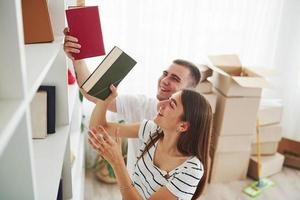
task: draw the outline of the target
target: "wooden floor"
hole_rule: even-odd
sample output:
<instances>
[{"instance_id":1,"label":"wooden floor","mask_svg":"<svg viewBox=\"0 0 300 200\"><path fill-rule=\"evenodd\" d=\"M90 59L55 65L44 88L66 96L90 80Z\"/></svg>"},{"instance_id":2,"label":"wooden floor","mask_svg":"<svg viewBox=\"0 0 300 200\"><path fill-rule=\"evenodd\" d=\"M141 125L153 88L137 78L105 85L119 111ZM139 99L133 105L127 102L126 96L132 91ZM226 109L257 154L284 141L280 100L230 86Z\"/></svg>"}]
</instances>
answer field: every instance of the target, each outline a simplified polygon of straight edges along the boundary
<instances>
[{"instance_id":1,"label":"wooden floor","mask_svg":"<svg viewBox=\"0 0 300 200\"><path fill-rule=\"evenodd\" d=\"M297 170L289 168L283 168L283 171L280 173L273 176L269 178L276 183L276 185L266 190L257 198L255 200L300 200L300 170ZM254 180L248 179L243 181L236 181L224 184L210 184L207 189L206 193L201 197L201 200L250 200L252 199L241 192L243 188L250 184ZM121 196L118 189L117 185L110 185L99 182L94 176L92 171L86 171L85 192L85 200L121 200Z\"/></svg>"}]
</instances>

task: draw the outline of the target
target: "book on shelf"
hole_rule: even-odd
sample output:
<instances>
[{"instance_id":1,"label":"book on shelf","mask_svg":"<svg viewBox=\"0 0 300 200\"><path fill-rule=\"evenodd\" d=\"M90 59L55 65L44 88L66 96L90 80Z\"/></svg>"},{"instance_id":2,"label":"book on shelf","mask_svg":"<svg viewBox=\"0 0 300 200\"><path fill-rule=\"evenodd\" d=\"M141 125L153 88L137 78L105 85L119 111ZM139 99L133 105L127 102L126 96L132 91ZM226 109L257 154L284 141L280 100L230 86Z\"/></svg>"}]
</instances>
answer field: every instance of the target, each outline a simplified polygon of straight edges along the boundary
<instances>
[{"instance_id":1,"label":"book on shelf","mask_svg":"<svg viewBox=\"0 0 300 200\"><path fill-rule=\"evenodd\" d=\"M103 60L91 75L86 80L81 87L84 90L90 95L98 98L104 100L108 97L111 92L109 88L111 84L118 87L118 85L136 64L136 61L119 48L116 45Z\"/></svg>"},{"instance_id":2,"label":"book on shelf","mask_svg":"<svg viewBox=\"0 0 300 200\"><path fill-rule=\"evenodd\" d=\"M48 42L52 42L54 39L51 23L48 9L47 0L22 0L22 12L23 22L24 36L24 40L25 44L38 43Z\"/></svg>"},{"instance_id":3,"label":"book on shelf","mask_svg":"<svg viewBox=\"0 0 300 200\"><path fill-rule=\"evenodd\" d=\"M36 93L30 105L31 120L32 134L32 138L35 139L42 139L47 137L47 92L41 91L40 91Z\"/></svg>"},{"instance_id":4,"label":"book on shelf","mask_svg":"<svg viewBox=\"0 0 300 200\"><path fill-rule=\"evenodd\" d=\"M63 200L63 179L61 178L59 182L59 185L58 189L57 196L56 200Z\"/></svg>"},{"instance_id":5,"label":"book on shelf","mask_svg":"<svg viewBox=\"0 0 300 200\"><path fill-rule=\"evenodd\" d=\"M78 40L78 42L81 46L79 53L74 53L73 56L75 60L104 55L105 55L105 52L101 27L100 18L99 13L98 6L89 6L85 7L72 7L66 10L66 15L68 26L70 30L70 35L76 37Z\"/></svg>"},{"instance_id":6,"label":"book on shelf","mask_svg":"<svg viewBox=\"0 0 300 200\"><path fill-rule=\"evenodd\" d=\"M55 133L55 129L56 111L56 103L55 105L56 97L56 90L55 86L43 85L39 87L38 91L43 91L47 92L47 132L48 134L52 134Z\"/></svg>"}]
</instances>

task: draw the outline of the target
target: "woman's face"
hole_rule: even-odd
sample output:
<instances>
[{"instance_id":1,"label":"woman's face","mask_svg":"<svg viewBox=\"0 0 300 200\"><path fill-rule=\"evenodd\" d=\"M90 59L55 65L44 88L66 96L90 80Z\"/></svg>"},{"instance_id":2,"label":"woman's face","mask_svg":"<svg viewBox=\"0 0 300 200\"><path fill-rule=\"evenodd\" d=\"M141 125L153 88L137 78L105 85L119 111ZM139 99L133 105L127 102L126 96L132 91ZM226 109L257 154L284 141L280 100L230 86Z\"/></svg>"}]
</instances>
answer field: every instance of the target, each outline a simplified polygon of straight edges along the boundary
<instances>
[{"instance_id":1,"label":"woman's face","mask_svg":"<svg viewBox=\"0 0 300 200\"><path fill-rule=\"evenodd\" d=\"M175 93L167 100L160 101L158 104L158 113L156 117L154 119L155 123L163 129L168 130L176 130L177 125L182 121L181 118L183 114L183 107L181 99L181 91Z\"/></svg>"}]
</instances>

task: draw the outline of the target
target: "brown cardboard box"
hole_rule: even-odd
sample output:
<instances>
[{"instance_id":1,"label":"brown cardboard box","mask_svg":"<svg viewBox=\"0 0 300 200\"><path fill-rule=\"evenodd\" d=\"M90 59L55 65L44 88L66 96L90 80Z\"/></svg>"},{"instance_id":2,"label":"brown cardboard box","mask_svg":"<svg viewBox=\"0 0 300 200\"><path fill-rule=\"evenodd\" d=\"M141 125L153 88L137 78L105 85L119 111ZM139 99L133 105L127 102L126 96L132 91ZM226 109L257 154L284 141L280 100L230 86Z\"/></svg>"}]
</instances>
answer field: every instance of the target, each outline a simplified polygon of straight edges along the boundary
<instances>
[{"instance_id":1,"label":"brown cardboard box","mask_svg":"<svg viewBox=\"0 0 300 200\"><path fill-rule=\"evenodd\" d=\"M286 138L282 138L282 139L279 143L278 152L282 153L285 156L284 165L295 168L300 169L300 140L294 140Z\"/></svg>"},{"instance_id":2,"label":"brown cardboard box","mask_svg":"<svg viewBox=\"0 0 300 200\"><path fill-rule=\"evenodd\" d=\"M283 163L284 161L284 157L282 154L278 153L274 154L276 155L268 156L261 156L261 178L270 176L279 172L282 170ZM249 176L257 180L258 180L258 173L257 164L257 160L256 156L252 156L250 160L248 172L248 176Z\"/></svg>"},{"instance_id":3,"label":"brown cardboard box","mask_svg":"<svg viewBox=\"0 0 300 200\"><path fill-rule=\"evenodd\" d=\"M207 100L210 104L212 109L212 112L215 113L216 107L217 98L217 94L214 92L207 94L202 94Z\"/></svg>"},{"instance_id":4,"label":"brown cardboard box","mask_svg":"<svg viewBox=\"0 0 300 200\"><path fill-rule=\"evenodd\" d=\"M238 135L230 136L224 135L226 136L219 136L217 140L216 152L233 152L246 151L250 151L251 145L251 143L253 140L254 135Z\"/></svg>"},{"instance_id":5,"label":"brown cardboard box","mask_svg":"<svg viewBox=\"0 0 300 200\"><path fill-rule=\"evenodd\" d=\"M214 116L215 132L219 135L245 135L254 134L255 132L257 114L260 98L252 97L227 97L217 92L217 100L216 111Z\"/></svg>"},{"instance_id":6,"label":"brown cardboard box","mask_svg":"<svg viewBox=\"0 0 300 200\"><path fill-rule=\"evenodd\" d=\"M271 124L273 125L268 125L259 127L260 141L261 143L268 142L279 142L281 140L281 136L282 128L280 124ZM253 143L256 143L256 135L253 140Z\"/></svg>"},{"instance_id":7,"label":"brown cardboard box","mask_svg":"<svg viewBox=\"0 0 300 200\"><path fill-rule=\"evenodd\" d=\"M212 72L213 74L212 70L206 65L201 64L197 65L199 69L201 75L200 79L200 83L206 80L207 80L208 77L212 76Z\"/></svg>"},{"instance_id":8,"label":"brown cardboard box","mask_svg":"<svg viewBox=\"0 0 300 200\"><path fill-rule=\"evenodd\" d=\"M260 144L260 154L263 155L273 155L277 152L278 146L278 142L265 142ZM257 147L256 143L252 143L251 148L251 155L256 155L257 153Z\"/></svg>"},{"instance_id":9,"label":"brown cardboard box","mask_svg":"<svg viewBox=\"0 0 300 200\"><path fill-rule=\"evenodd\" d=\"M225 96L229 96L231 97L236 96L240 97L241 96L250 97L248 96L255 97L260 97L261 95L262 88L267 86L267 82L264 78L247 68L243 67L237 55L219 55L215 56L208 56L211 64L207 66L213 70L213 75L211 79L214 87L221 91Z\"/></svg>"},{"instance_id":10,"label":"brown cardboard box","mask_svg":"<svg viewBox=\"0 0 300 200\"><path fill-rule=\"evenodd\" d=\"M210 178L210 182L214 183L219 182L225 182L247 178L246 177L250 155L250 148L253 135L228 136L220 136L212 135L214 136L212 140L214 140L212 150L214 155L212 161L213 159Z\"/></svg>"},{"instance_id":11,"label":"brown cardboard box","mask_svg":"<svg viewBox=\"0 0 300 200\"><path fill-rule=\"evenodd\" d=\"M250 151L240 151L236 152L217 152L215 155L212 163L212 167L210 179L210 183L225 182L227 182L237 180L242 180L246 178L247 170L249 162L250 155Z\"/></svg>"},{"instance_id":12,"label":"brown cardboard box","mask_svg":"<svg viewBox=\"0 0 300 200\"><path fill-rule=\"evenodd\" d=\"M262 126L259 128L260 134L260 147L261 155L266 155L275 154L277 151L278 143L281 139L281 136L282 128L280 124L274 124L270 125ZM253 137L251 154L257 154L257 149L256 145L257 139L255 134L255 137Z\"/></svg>"},{"instance_id":13,"label":"brown cardboard box","mask_svg":"<svg viewBox=\"0 0 300 200\"><path fill-rule=\"evenodd\" d=\"M271 99L265 100L267 99L262 99L260 103L258 114L259 120L261 126L276 123L280 123L282 114L283 107L282 106L281 100L277 99Z\"/></svg>"},{"instance_id":14,"label":"brown cardboard box","mask_svg":"<svg viewBox=\"0 0 300 200\"><path fill-rule=\"evenodd\" d=\"M213 89L212 83L206 80L202 82L198 82L200 83L196 86L195 91L196 91L202 94L207 93L211 93L212 91L212 87Z\"/></svg>"}]
</instances>

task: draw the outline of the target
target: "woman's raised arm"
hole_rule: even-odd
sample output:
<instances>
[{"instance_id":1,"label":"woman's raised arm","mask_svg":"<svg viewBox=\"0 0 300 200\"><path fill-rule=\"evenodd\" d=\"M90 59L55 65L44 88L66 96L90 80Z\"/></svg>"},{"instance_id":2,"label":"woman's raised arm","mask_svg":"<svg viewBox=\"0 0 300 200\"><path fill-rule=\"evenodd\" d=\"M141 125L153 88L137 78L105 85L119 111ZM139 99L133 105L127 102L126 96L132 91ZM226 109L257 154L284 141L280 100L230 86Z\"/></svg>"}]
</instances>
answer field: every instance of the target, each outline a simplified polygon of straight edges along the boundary
<instances>
[{"instance_id":1,"label":"woman's raised arm","mask_svg":"<svg viewBox=\"0 0 300 200\"><path fill-rule=\"evenodd\" d=\"M103 101L102 100L98 100L92 113L89 126L91 130L91 128L98 128L100 125L104 127L110 135L114 135L114 131L118 128L119 128L119 132L121 137L133 138L137 138L140 125L140 123L123 124L107 122L106 115L106 113L111 102L116 98L117 94L117 88L112 85L111 84L110 89L112 92L108 98Z\"/></svg>"}]
</instances>

